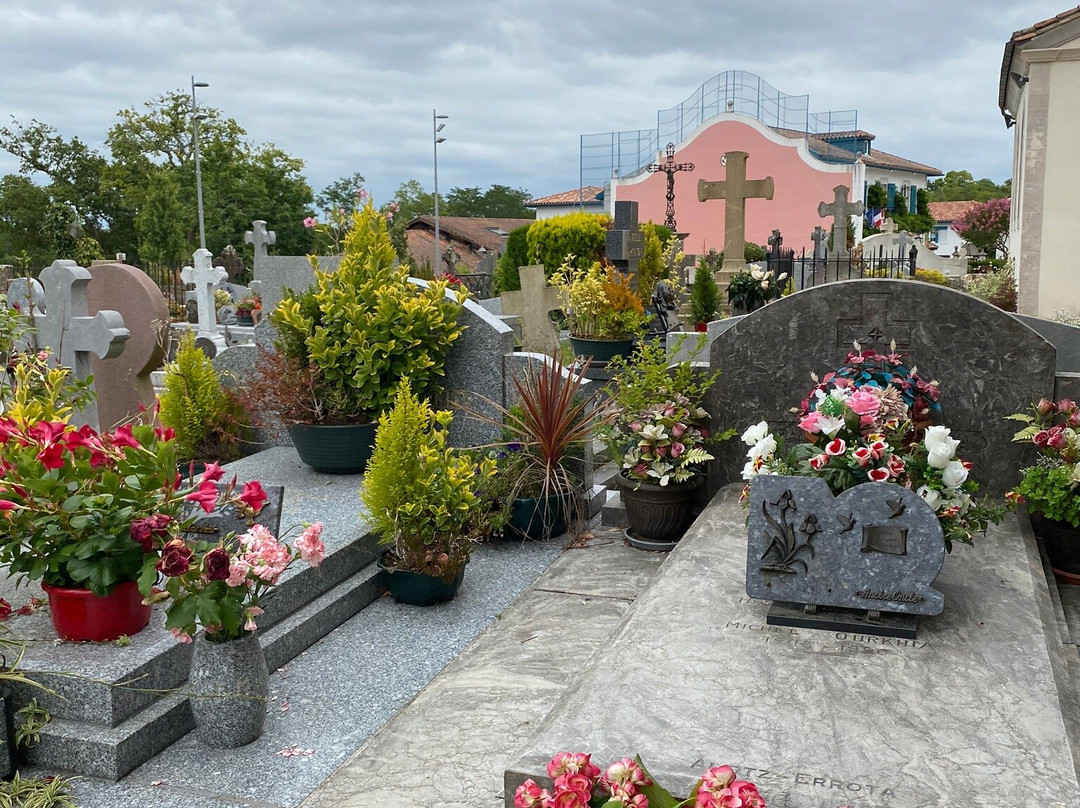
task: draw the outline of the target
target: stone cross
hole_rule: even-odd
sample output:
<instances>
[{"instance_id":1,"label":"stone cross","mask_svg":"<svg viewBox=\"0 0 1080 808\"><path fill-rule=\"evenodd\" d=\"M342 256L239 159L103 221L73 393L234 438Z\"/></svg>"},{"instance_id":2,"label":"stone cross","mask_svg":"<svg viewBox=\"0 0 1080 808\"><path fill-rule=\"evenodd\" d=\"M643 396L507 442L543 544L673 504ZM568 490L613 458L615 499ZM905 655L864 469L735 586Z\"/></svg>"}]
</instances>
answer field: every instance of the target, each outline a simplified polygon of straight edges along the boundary
<instances>
[{"instance_id":1,"label":"stone cross","mask_svg":"<svg viewBox=\"0 0 1080 808\"><path fill-rule=\"evenodd\" d=\"M88 315L87 287L91 279L91 272L70 260L57 260L39 274L44 289L46 313L34 315L38 348L49 347L62 366L71 368L76 379L85 380L92 374L90 353L104 359L116 357L122 352L130 335L121 315L117 311L105 310ZM78 424L88 424L96 429L100 428L96 402L91 402L82 411L75 413L73 420Z\"/></svg>"},{"instance_id":2,"label":"stone cross","mask_svg":"<svg viewBox=\"0 0 1080 808\"><path fill-rule=\"evenodd\" d=\"M895 223L891 218L887 218L884 222L881 231L887 234L892 234L897 231L897 227Z\"/></svg>"},{"instance_id":3,"label":"stone cross","mask_svg":"<svg viewBox=\"0 0 1080 808\"><path fill-rule=\"evenodd\" d=\"M852 215L862 216L865 209L864 202L848 203L849 188L843 185L839 185L834 188L834 201L830 203L820 202L818 208L819 216L823 218L832 216L833 249L839 260L851 257L847 246L848 225Z\"/></svg>"},{"instance_id":4,"label":"stone cross","mask_svg":"<svg viewBox=\"0 0 1080 808\"><path fill-rule=\"evenodd\" d=\"M698 199L702 202L713 199L725 199L725 212L724 217L725 229L723 269L737 271L745 270L745 200L752 198L772 199L774 189L772 176L757 180L746 180L746 163L749 155L745 152L735 151L724 153L723 158L726 168L726 179L721 181L698 180Z\"/></svg>"},{"instance_id":5,"label":"stone cross","mask_svg":"<svg viewBox=\"0 0 1080 808\"><path fill-rule=\"evenodd\" d=\"M267 246L276 244L276 232L267 230L266 221L262 220L254 220L252 223L253 229L245 232L244 237L245 243L252 244L254 249L254 256L256 261L260 258L268 257Z\"/></svg>"},{"instance_id":6,"label":"stone cross","mask_svg":"<svg viewBox=\"0 0 1080 808\"><path fill-rule=\"evenodd\" d=\"M826 256L827 246L827 231L819 225L815 227L810 239L814 242L814 249L813 256L815 261L823 260Z\"/></svg>"},{"instance_id":7,"label":"stone cross","mask_svg":"<svg viewBox=\"0 0 1080 808\"><path fill-rule=\"evenodd\" d=\"M214 290L219 283L228 277L225 268L212 266L212 257L209 250L201 248L194 252L194 267L184 267L181 272L181 280L186 284L194 284L196 288L196 295L198 314L198 336L214 337L218 334Z\"/></svg>"},{"instance_id":8,"label":"stone cross","mask_svg":"<svg viewBox=\"0 0 1080 808\"><path fill-rule=\"evenodd\" d=\"M607 231L605 255L618 271L625 273L636 273L639 261L643 253L643 235L639 227L638 210L638 201L616 201L614 207L614 227Z\"/></svg>"},{"instance_id":9,"label":"stone cross","mask_svg":"<svg viewBox=\"0 0 1080 808\"><path fill-rule=\"evenodd\" d=\"M675 152L675 143L669 142L666 147L666 154L667 158L664 163L656 163L645 166L648 173L663 172L667 174L666 213L665 226L675 232L677 228L675 217L674 202L675 198L674 189L675 173L682 171L693 171L695 166L692 162L676 163L674 158Z\"/></svg>"},{"instance_id":10,"label":"stone cross","mask_svg":"<svg viewBox=\"0 0 1080 808\"><path fill-rule=\"evenodd\" d=\"M890 309L892 295L888 293L875 293L862 293L860 304L860 312L858 317L837 318L836 345L839 355L853 349L853 343L858 342L862 349L876 348L882 351L894 342L898 351L905 351L910 348L914 330L918 324L916 320L902 319L895 319Z\"/></svg>"},{"instance_id":11,"label":"stone cross","mask_svg":"<svg viewBox=\"0 0 1080 808\"><path fill-rule=\"evenodd\" d=\"M522 346L524 350L552 355L559 347L559 333L549 316L549 311L561 309L555 290L547 286L544 267L540 266L520 267L521 290L501 293L502 314L520 316L522 326Z\"/></svg>"},{"instance_id":12,"label":"stone cross","mask_svg":"<svg viewBox=\"0 0 1080 808\"><path fill-rule=\"evenodd\" d=\"M772 254L775 258L779 257L782 248L783 238L780 229L773 229L772 233L768 239L768 244L770 245Z\"/></svg>"}]
</instances>

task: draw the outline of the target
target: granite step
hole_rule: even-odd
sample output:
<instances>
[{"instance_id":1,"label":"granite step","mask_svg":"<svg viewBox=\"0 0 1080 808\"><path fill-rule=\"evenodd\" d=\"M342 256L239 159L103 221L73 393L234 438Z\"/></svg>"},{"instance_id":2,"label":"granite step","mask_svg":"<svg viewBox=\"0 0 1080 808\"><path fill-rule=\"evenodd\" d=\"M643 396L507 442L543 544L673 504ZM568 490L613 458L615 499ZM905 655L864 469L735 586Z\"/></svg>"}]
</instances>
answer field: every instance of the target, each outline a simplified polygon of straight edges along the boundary
<instances>
[{"instance_id":1,"label":"granite step","mask_svg":"<svg viewBox=\"0 0 1080 808\"><path fill-rule=\"evenodd\" d=\"M75 720L54 718L42 731L40 742L26 756L31 765L108 779L117 780L162 751L195 727L185 692L186 665L183 678L165 695L157 694L153 703L114 726ZM298 611L262 633L259 638L270 670L277 670L344 623L382 595L385 589L381 573L375 565L369 566L313 600Z\"/></svg>"},{"instance_id":2,"label":"granite step","mask_svg":"<svg viewBox=\"0 0 1080 808\"><path fill-rule=\"evenodd\" d=\"M607 527L626 528L629 524L626 514L625 508L621 500L618 489L607 489L606 494L606 500L602 509L602 524Z\"/></svg>"}]
</instances>

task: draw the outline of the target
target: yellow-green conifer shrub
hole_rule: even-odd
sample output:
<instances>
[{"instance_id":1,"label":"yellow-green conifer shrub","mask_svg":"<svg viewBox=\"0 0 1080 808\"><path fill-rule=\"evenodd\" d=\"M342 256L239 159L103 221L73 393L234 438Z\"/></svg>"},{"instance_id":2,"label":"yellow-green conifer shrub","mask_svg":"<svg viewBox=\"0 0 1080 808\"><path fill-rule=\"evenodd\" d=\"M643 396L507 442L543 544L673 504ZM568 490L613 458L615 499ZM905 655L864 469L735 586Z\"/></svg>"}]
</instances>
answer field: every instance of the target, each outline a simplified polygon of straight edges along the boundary
<instances>
[{"instance_id":1,"label":"yellow-green conifer shrub","mask_svg":"<svg viewBox=\"0 0 1080 808\"><path fill-rule=\"evenodd\" d=\"M203 462L235 460L240 454L240 441L247 435L248 417L229 392L223 388L209 358L197 347L194 335L188 331L181 338L174 360L165 366L164 388L160 396L160 419L163 425L174 429L178 458Z\"/></svg>"},{"instance_id":2,"label":"yellow-green conifer shrub","mask_svg":"<svg viewBox=\"0 0 1080 808\"><path fill-rule=\"evenodd\" d=\"M648 301L658 280L665 277L667 268L663 259L664 249L652 221L648 221L640 228L643 235L642 255L639 261L637 275L638 291L642 300Z\"/></svg>"},{"instance_id":3,"label":"yellow-green conifer shrub","mask_svg":"<svg viewBox=\"0 0 1080 808\"><path fill-rule=\"evenodd\" d=\"M433 411L427 399L420 399L411 391L408 379L402 379L397 387L393 408L380 417L374 451L366 469L361 496L381 543L392 548L390 564L399 568L428 574L452 581L468 561L471 544L472 511L485 505L475 491L481 486L478 477L489 478L495 474L494 460L485 459L477 466L469 455L446 446L446 433L453 417L449 411Z\"/></svg>"},{"instance_id":4,"label":"yellow-green conifer shrub","mask_svg":"<svg viewBox=\"0 0 1080 808\"><path fill-rule=\"evenodd\" d=\"M329 273L316 270L314 286L300 293L288 292L269 318L278 331L277 350L312 370L319 423L364 423L372 421L391 406L399 380L407 377L419 396L440 394L445 362L451 346L464 329L456 322L468 292L462 290L454 297L446 297L447 282L434 279L426 288L410 283L405 266L394 267L395 251L384 219L370 202L354 215L352 229L346 237L339 269Z\"/></svg>"}]
</instances>

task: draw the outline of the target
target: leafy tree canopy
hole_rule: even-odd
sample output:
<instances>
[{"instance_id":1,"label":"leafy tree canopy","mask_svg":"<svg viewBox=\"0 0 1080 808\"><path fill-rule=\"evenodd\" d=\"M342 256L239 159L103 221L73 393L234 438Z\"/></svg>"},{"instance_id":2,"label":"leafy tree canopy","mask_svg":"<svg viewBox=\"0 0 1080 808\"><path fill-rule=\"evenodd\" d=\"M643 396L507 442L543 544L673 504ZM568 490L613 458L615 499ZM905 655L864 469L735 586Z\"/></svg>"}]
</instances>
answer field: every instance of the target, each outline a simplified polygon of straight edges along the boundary
<instances>
[{"instance_id":1,"label":"leafy tree canopy","mask_svg":"<svg viewBox=\"0 0 1080 808\"><path fill-rule=\"evenodd\" d=\"M1004 183L998 184L987 178L975 180L970 172L965 170L948 171L944 177L930 181L928 185L929 202L970 200L983 201L991 199L1009 197L1011 193L1011 179L1007 179Z\"/></svg>"}]
</instances>

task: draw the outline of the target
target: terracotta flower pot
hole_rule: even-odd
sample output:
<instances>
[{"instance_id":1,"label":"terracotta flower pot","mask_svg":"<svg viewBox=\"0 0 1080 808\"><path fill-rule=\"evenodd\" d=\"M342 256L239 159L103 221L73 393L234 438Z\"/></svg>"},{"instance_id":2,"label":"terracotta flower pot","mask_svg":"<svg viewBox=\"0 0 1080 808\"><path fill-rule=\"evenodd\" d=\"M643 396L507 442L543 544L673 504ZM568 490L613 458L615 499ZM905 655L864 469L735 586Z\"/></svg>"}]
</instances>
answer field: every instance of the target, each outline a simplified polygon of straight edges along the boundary
<instances>
[{"instance_id":1,"label":"terracotta flower pot","mask_svg":"<svg viewBox=\"0 0 1080 808\"><path fill-rule=\"evenodd\" d=\"M701 333L707 333L707 329L708 323L694 323L694 331Z\"/></svg>"},{"instance_id":2,"label":"terracotta flower pot","mask_svg":"<svg viewBox=\"0 0 1080 808\"><path fill-rule=\"evenodd\" d=\"M137 634L148 625L153 607L142 604L143 598L134 580L119 584L108 596L97 596L87 589L55 587L47 584L41 585L48 597L52 622L58 635L64 640L105 642Z\"/></svg>"},{"instance_id":3,"label":"terracotta flower pot","mask_svg":"<svg viewBox=\"0 0 1080 808\"><path fill-rule=\"evenodd\" d=\"M631 532L631 543L636 539L649 549L671 549L663 546L677 542L688 528L692 520L692 509L696 491L704 482L703 475L696 475L689 482L664 486L654 483L631 480L620 474L616 479L620 488L620 497L625 509Z\"/></svg>"},{"instance_id":4,"label":"terracotta flower pot","mask_svg":"<svg viewBox=\"0 0 1080 808\"><path fill-rule=\"evenodd\" d=\"M263 651L255 635L251 634L239 639L222 642L210 642L200 635L194 643L188 686L198 739L207 745L216 748L234 748L251 743L262 734L269 694L268 672Z\"/></svg>"}]
</instances>

